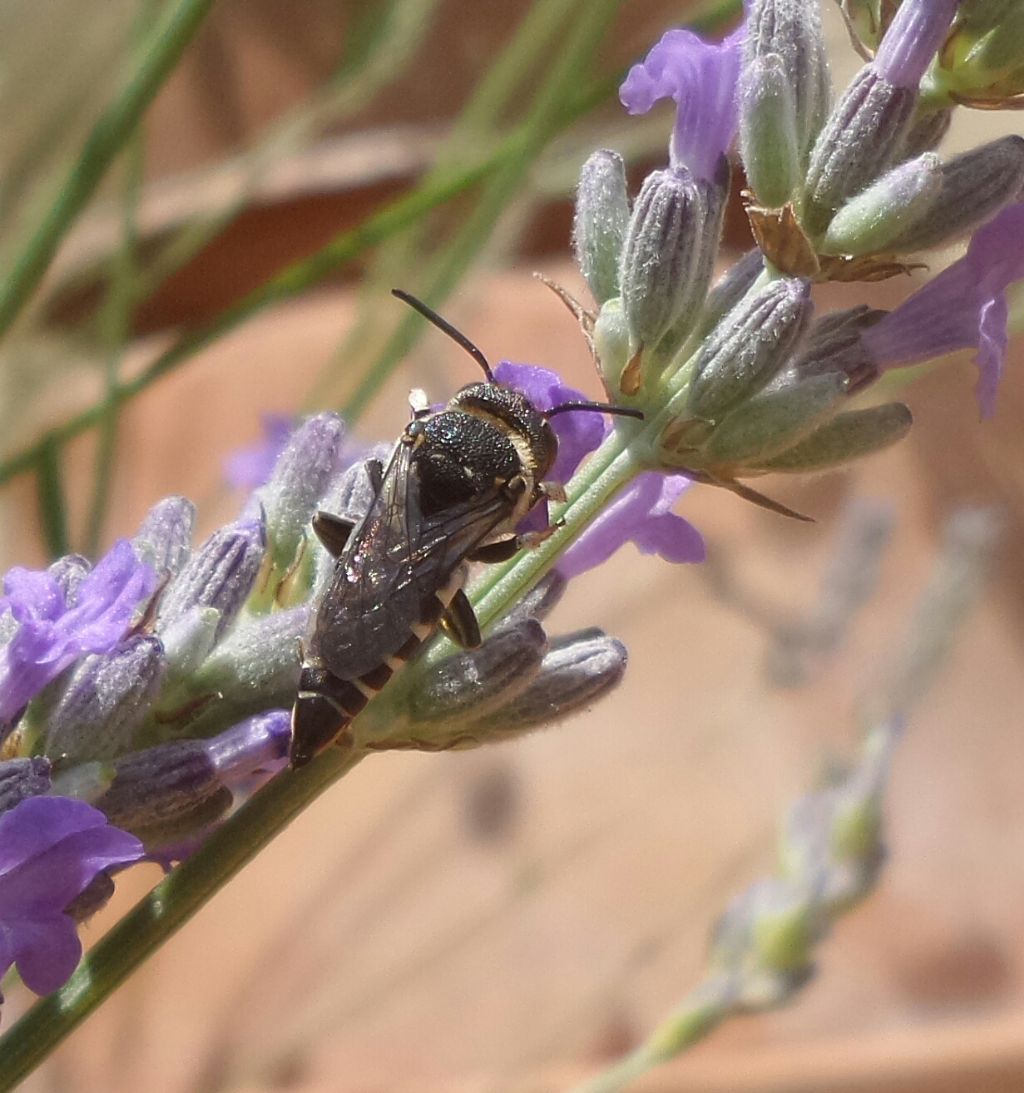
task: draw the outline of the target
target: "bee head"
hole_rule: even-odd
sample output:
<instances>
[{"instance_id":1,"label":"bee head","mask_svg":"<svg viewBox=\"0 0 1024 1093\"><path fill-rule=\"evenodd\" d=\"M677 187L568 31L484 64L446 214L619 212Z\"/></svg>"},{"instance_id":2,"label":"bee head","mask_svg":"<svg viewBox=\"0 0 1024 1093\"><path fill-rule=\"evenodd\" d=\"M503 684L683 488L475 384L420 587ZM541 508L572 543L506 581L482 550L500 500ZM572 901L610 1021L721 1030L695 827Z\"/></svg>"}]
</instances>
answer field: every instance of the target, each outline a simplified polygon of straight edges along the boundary
<instances>
[{"instance_id":1,"label":"bee head","mask_svg":"<svg viewBox=\"0 0 1024 1093\"><path fill-rule=\"evenodd\" d=\"M490 424L508 438L518 454L523 470L527 471L534 482L541 481L553 465L558 450L557 437L545 414L540 411L521 393L509 387L494 382L479 382L462 387L449 402L448 409L470 414Z\"/></svg>"}]
</instances>

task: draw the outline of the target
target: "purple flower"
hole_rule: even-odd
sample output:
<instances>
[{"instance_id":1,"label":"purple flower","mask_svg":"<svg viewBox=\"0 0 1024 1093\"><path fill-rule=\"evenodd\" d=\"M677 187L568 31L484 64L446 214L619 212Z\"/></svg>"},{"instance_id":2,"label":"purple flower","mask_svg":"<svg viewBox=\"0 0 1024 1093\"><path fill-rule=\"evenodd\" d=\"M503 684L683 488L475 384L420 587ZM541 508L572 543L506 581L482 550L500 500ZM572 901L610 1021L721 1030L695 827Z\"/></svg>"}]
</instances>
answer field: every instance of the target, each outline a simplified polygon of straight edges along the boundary
<instances>
[{"instance_id":1,"label":"purple flower","mask_svg":"<svg viewBox=\"0 0 1024 1093\"><path fill-rule=\"evenodd\" d=\"M224 460L223 469L224 475L231 487L254 489L264 484L269 478L278 458L284 450L296 426L295 417L277 413L268 413L263 416L263 439L252 445L235 451Z\"/></svg>"},{"instance_id":2,"label":"purple flower","mask_svg":"<svg viewBox=\"0 0 1024 1093\"><path fill-rule=\"evenodd\" d=\"M676 121L670 143L670 161L673 166L684 166L706 182L714 179L719 161L732 142L738 125L737 87L745 28L742 24L735 32L720 43L708 43L690 31L677 29L667 31L642 62L632 67L620 89L620 99L631 115L647 113L658 100L672 98L677 105Z\"/></svg>"},{"instance_id":3,"label":"purple flower","mask_svg":"<svg viewBox=\"0 0 1024 1093\"><path fill-rule=\"evenodd\" d=\"M0 738L4 724L8 725L32 698L84 653L105 653L114 648L126 632L138 606L152 594L156 581L152 568L139 561L129 541L120 539L106 556L81 581L70 598L51 573L14 567L4 579L4 596L0 598L0 616L9 610L18 625L9 643L0 652Z\"/></svg>"},{"instance_id":4,"label":"purple flower","mask_svg":"<svg viewBox=\"0 0 1024 1093\"><path fill-rule=\"evenodd\" d=\"M920 80L935 54L943 43L960 0L903 0L879 47L873 62L874 67L888 83L900 88L916 88Z\"/></svg>"},{"instance_id":5,"label":"purple flower","mask_svg":"<svg viewBox=\"0 0 1024 1093\"><path fill-rule=\"evenodd\" d=\"M143 847L135 837L109 825L103 813L78 800L61 797L40 796L28 798L0 816L0 978L15 963L25 984L38 994L48 994L66 982L80 959L81 946L73 919L64 910L101 872L133 863L143 856Z\"/></svg>"},{"instance_id":6,"label":"purple flower","mask_svg":"<svg viewBox=\"0 0 1024 1093\"><path fill-rule=\"evenodd\" d=\"M628 542L633 542L642 554L657 554L667 561L677 563L702 562L706 555L705 545L699 532L687 521L670 511L675 502L692 482L684 475L665 475L654 470L640 475L615 498L559 559L557 567L564 576L574 577L603 563Z\"/></svg>"},{"instance_id":7,"label":"purple flower","mask_svg":"<svg viewBox=\"0 0 1024 1093\"><path fill-rule=\"evenodd\" d=\"M980 371L976 393L983 418L991 415L1008 345L1006 289L1013 283L1024 278L1024 202L1009 207L974 234L965 256L947 268L862 336L863 341L879 369L907 366L966 347L978 350L975 361Z\"/></svg>"}]
</instances>

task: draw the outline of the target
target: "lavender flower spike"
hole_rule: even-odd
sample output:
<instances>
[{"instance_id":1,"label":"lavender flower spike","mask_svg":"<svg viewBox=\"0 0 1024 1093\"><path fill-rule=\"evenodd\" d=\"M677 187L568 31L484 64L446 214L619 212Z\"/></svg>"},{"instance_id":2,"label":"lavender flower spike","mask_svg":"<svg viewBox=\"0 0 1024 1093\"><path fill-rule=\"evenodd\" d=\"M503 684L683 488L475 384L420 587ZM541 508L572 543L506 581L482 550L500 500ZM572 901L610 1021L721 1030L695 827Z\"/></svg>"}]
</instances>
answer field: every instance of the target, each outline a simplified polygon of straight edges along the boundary
<instances>
[{"instance_id":1,"label":"lavender flower spike","mask_svg":"<svg viewBox=\"0 0 1024 1093\"><path fill-rule=\"evenodd\" d=\"M620 100L631 114L645 114L659 100L671 97L677 104L676 120L670 143L670 162L673 167L686 166L700 179L713 182L719 161L732 142L738 126L737 85L746 26L742 26L720 43L708 43L688 30L674 29L666 32L641 63L632 67L620 89Z\"/></svg>"},{"instance_id":2,"label":"lavender flower spike","mask_svg":"<svg viewBox=\"0 0 1024 1093\"><path fill-rule=\"evenodd\" d=\"M9 643L0 652L0 738L26 704L83 653L108 653L123 637L139 605L153 593L156 578L151 568L140 562L129 542L121 539L93 570L80 581L71 603L54 575L15 567L4 580L4 596L0 598L0 617L9 610L18 625Z\"/></svg>"},{"instance_id":3,"label":"lavender flower spike","mask_svg":"<svg viewBox=\"0 0 1024 1093\"><path fill-rule=\"evenodd\" d=\"M966 347L978 349L975 361L981 373L975 390L983 418L992 414L1008 343L1006 290L1012 283L1024 279L1024 202L1010 206L973 236L966 255L942 272L861 337L875 363L881 369L906 366Z\"/></svg>"},{"instance_id":4,"label":"lavender flower spike","mask_svg":"<svg viewBox=\"0 0 1024 1093\"><path fill-rule=\"evenodd\" d=\"M0 978L15 963L25 984L38 994L47 994L64 984L80 959L81 947L74 921L64 910L86 889L98 874L140 860L144 849L138 839L108 824L104 814L81 801L61 797L33 796L0 815Z\"/></svg>"}]
</instances>

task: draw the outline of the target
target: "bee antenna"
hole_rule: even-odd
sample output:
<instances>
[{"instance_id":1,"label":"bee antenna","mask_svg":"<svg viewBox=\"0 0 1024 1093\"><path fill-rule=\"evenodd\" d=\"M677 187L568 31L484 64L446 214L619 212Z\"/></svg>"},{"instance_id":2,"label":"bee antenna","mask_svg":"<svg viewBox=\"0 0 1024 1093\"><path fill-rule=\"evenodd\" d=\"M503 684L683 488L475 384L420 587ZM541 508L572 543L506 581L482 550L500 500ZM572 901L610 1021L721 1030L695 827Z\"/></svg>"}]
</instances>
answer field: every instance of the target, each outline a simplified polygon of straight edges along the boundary
<instances>
[{"instance_id":1,"label":"bee antenna","mask_svg":"<svg viewBox=\"0 0 1024 1093\"><path fill-rule=\"evenodd\" d=\"M494 382L494 377L490 366L484 354L469 338L422 301L401 289L392 289L392 295L410 306L464 349L480 366L489 382Z\"/></svg>"},{"instance_id":2,"label":"bee antenna","mask_svg":"<svg viewBox=\"0 0 1024 1093\"><path fill-rule=\"evenodd\" d=\"M557 414L570 411L586 411L601 412L633 418L639 420L644 420L644 413L638 409L630 408L595 402L576 401L564 403L554 407L546 412L545 416L549 419Z\"/></svg>"}]
</instances>

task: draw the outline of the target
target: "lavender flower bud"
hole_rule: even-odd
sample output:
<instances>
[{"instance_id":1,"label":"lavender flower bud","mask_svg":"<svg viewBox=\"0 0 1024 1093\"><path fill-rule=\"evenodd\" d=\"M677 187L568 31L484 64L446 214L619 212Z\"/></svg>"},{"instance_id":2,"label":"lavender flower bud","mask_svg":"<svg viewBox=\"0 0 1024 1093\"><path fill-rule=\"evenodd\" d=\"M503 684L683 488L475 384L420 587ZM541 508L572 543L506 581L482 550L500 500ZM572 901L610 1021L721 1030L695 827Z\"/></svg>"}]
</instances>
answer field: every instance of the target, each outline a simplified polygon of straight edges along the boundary
<instances>
[{"instance_id":1,"label":"lavender flower bud","mask_svg":"<svg viewBox=\"0 0 1024 1093\"><path fill-rule=\"evenodd\" d=\"M807 154L823 124L829 108L830 88L826 51L821 25L819 5L801 0L757 0L747 22L747 35L744 50L746 68L752 66L758 59L777 58L776 69L787 77L793 134L800 164L805 164ZM741 112L741 128L745 124ZM742 137L746 148L747 135Z\"/></svg>"},{"instance_id":2,"label":"lavender flower bud","mask_svg":"<svg viewBox=\"0 0 1024 1093\"><path fill-rule=\"evenodd\" d=\"M883 80L897 87L915 89L945 38L960 0L903 0L892 22L887 29L873 61L873 65Z\"/></svg>"},{"instance_id":3,"label":"lavender flower bud","mask_svg":"<svg viewBox=\"0 0 1024 1093\"><path fill-rule=\"evenodd\" d=\"M534 619L527 619L501 630L489 637L479 648L449 657L423 672L409 696L408 708L411 719L421 724L454 723L473 715L483 715L500 705L527 686L540 669L547 647L547 640L543 627Z\"/></svg>"},{"instance_id":4,"label":"lavender flower bud","mask_svg":"<svg viewBox=\"0 0 1024 1093\"><path fill-rule=\"evenodd\" d=\"M173 496L160 501L150 509L132 542L139 559L152 567L161 582L178 573L189 559L195 516L195 506L184 497Z\"/></svg>"},{"instance_id":5,"label":"lavender flower bud","mask_svg":"<svg viewBox=\"0 0 1024 1093\"><path fill-rule=\"evenodd\" d=\"M198 606L191 608L162 630L161 639L164 645L166 664L166 679L168 684L173 684L195 673L204 662L215 646L220 622L220 612L214 608Z\"/></svg>"},{"instance_id":6,"label":"lavender flower bud","mask_svg":"<svg viewBox=\"0 0 1024 1093\"><path fill-rule=\"evenodd\" d=\"M955 157L941 167L938 191L923 214L913 220L890 244L894 250L910 251L939 246L972 232L993 217L1005 206L1016 200L1024 184L1024 138L1014 135L996 140ZM835 220L827 235L832 234Z\"/></svg>"},{"instance_id":7,"label":"lavender flower bud","mask_svg":"<svg viewBox=\"0 0 1024 1093\"><path fill-rule=\"evenodd\" d=\"M198 715L190 724L190 730L198 735L210 735L225 724L234 722L272 706L290 706L294 699L299 680L301 643L307 630L310 608L308 603L267 615L248 618L219 643L188 685L194 695L219 694L220 699Z\"/></svg>"},{"instance_id":8,"label":"lavender flower bud","mask_svg":"<svg viewBox=\"0 0 1024 1093\"><path fill-rule=\"evenodd\" d=\"M49 728L44 749L49 756L81 760L112 758L131 748L135 734L162 682L165 667L163 644L155 636L138 636L127 640L111 653L88 656L77 666L48 719Z\"/></svg>"},{"instance_id":9,"label":"lavender flower bud","mask_svg":"<svg viewBox=\"0 0 1024 1093\"><path fill-rule=\"evenodd\" d=\"M733 264L711 289L707 296L700 320L695 332L695 337L704 338L721 320L747 293L764 270L764 258L760 248L754 247Z\"/></svg>"},{"instance_id":10,"label":"lavender flower bud","mask_svg":"<svg viewBox=\"0 0 1024 1093\"><path fill-rule=\"evenodd\" d=\"M742 157L750 187L760 204L772 208L780 208L790 201L802 179L791 73L784 68L782 58L773 53L753 58L744 69L742 77L740 127Z\"/></svg>"},{"instance_id":11,"label":"lavender flower bud","mask_svg":"<svg viewBox=\"0 0 1024 1093\"><path fill-rule=\"evenodd\" d=\"M125 756L113 763L113 776L107 786L91 803L105 813L111 823L138 836L151 852L161 846L181 841L220 819L233 803L233 794L221 781L204 741L188 740L161 744Z\"/></svg>"},{"instance_id":12,"label":"lavender flower bud","mask_svg":"<svg viewBox=\"0 0 1024 1093\"><path fill-rule=\"evenodd\" d=\"M886 312L861 305L857 307L827 314L813 324L801 350L791 367L792 375L799 380L838 371L846 376L849 384L847 394L854 394L877 377L878 368L862 341L861 334L882 319Z\"/></svg>"},{"instance_id":13,"label":"lavender flower bud","mask_svg":"<svg viewBox=\"0 0 1024 1093\"><path fill-rule=\"evenodd\" d=\"M595 627L563 636L553 641L537 675L515 698L467 726L467 733L492 738L519 733L566 717L589 705L617 686L624 674L628 658L625 646Z\"/></svg>"},{"instance_id":14,"label":"lavender flower bud","mask_svg":"<svg viewBox=\"0 0 1024 1093\"><path fill-rule=\"evenodd\" d=\"M704 290L692 278L700 263L706 221L709 213L707 188L699 185L688 169L680 167L655 171L645 179L633 211L623 248L620 275L623 302L633 347L653 349L670 328L692 316L703 301Z\"/></svg>"},{"instance_id":15,"label":"lavender flower bud","mask_svg":"<svg viewBox=\"0 0 1024 1093\"><path fill-rule=\"evenodd\" d=\"M701 451L709 463L720 465L758 463L789 448L819 427L830 418L846 395L847 381L845 375L834 373L814 377L759 394L725 417L716 427Z\"/></svg>"},{"instance_id":16,"label":"lavender flower bud","mask_svg":"<svg viewBox=\"0 0 1024 1093\"><path fill-rule=\"evenodd\" d=\"M243 520L218 530L199 548L166 588L160 607L159 620L161 627L170 626L195 606L213 607L220 612L218 637L224 633L249 595L261 566L266 540L263 521Z\"/></svg>"},{"instance_id":17,"label":"lavender flower bud","mask_svg":"<svg viewBox=\"0 0 1024 1093\"><path fill-rule=\"evenodd\" d=\"M816 235L826 228L833 214L848 198L864 189L896 162L913 119L918 95L916 88L900 87L884 79L872 64L863 68L839 101L814 146L808 167L803 223L809 232Z\"/></svg>"},{"instance_id":18,"label":"lavender flower bud","mask_svg":"<svg viewBox=\"0 0 1024 1093\"><path fill-rule=\"evenodd\" d=\"M933 210L942 186L942 170L938 156L930 152L895 167L840 208L829 225L821 244L821 250L827 254L865 255L898 248L894 241L914 232L917 224Z\"/></svg>"},{"instance_id":19,"label":"lavender flower bud","mask_svg":"<svg viewBox=\"0 0 1024 1093\"><path fill-rule=\"evenodd\" d=\"M632 357L629 327L621 299L615 298L605 303L600 310L593 332L594 349L599 369L609 391L621 391L628 394L635 394L639 383L630 384L625 373Z\"/></svg>"},{"instance_id":20,"label":"lavender flower bud","mask_svg":"<svg viewBox=\"0 0 1024 1093\"><path fill-rule=\"evenodd\" d=\"M920 111L904 139L902 155L907 158L911 158L936 148L946 136L952 122L953 110L948 108L927 111L923 115Z\"/></svg>"},{"instance_id":21,"label":"lavender flower bud","mask_svg":"<svg viewBox=\"0 0 1024 1093\"><path fill-rule=\"evenodd\" d=\"M51 789L50 761L42 756L30 758L16 758L0 762L0 814L12 808L25 798L47 793Z\"/></svg>"},{"instance_id":22,"label":"lavender flower bud","mask_svg":"<svg viewBox=\"0 0 1024 1093\"><path fill-rule=\"evenodd\" d=\"M788 450L765 461L759 465L761 469L780 472L804 472L828 469L882 450L904 437L912 425L911 411L902 403L889 403L861 410L842 413Z\"/></svg>"},{"instance_id":23,"label":"lavender flower bud","mask_svg":"<svg viewBox=\"0 0 1024 1093\"><path fill-rule=\"evenodd\" d=\"M319 501L324 495L337 470L346 429L340 417L333 413L323 413L308 419L295 431L276 463L270 480L258 493L265 509L270 558L277 570L286 570L293 559Z\"/></svg>"},{"instance_id":24,"label":"lavender flower bud","mask_svg":"<svg viewBox=\"0 0 1024 1093\"><path fill-rule=\"evenodd\" d=\"M774 280L756 293L741 300L708 337L697 360L689 394L689 409L696 416L713 422L739 403L757 393L781 370L801 339L812 314L809 282L798 278Z\"/></svg>"},{"instance_id":25,"label":"lavender flower bud","mask_svg":"<svg viewBox=\"0 0 1024 1093\"><path fill-rule=\"evenodd\" d=\"M738 1004L754 1010L775 1004L785 998L810 975L813 969L812 949L827 927L813 893L804 882L773 878L756 884L734 901L716 925L711 948L712 965L731 971L737 978Z\"/></svg>"},{"instance_id":26,"label":"lavender flower bud","mask_svg":"<svg viewBox=\"0 0 1024 1093\"><path fill-rule=\"evenodd\" d=\"M577 263L597 303L602 304L619 293L619 264L629 219L629 204L623 160L617 153L607 150L598 150L589 157L582 168L576 197L573 233L573 245Z\"/></svg>"},{"instance_id":27,"label":"lavender flower bud","mask_svg":"<svg viewBox=\"0 0 1024 1093\"><path fill-rule=\"evenodd\" d=\"M48 567L48 572L54 579L63 592L67 606L72 608L77 602L77 594L79 586L92 568L91 563L81 555L72 554L61 557Z\"/></svg>"}]
</instances>

